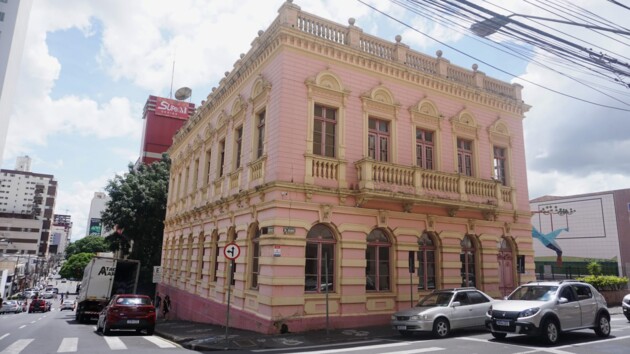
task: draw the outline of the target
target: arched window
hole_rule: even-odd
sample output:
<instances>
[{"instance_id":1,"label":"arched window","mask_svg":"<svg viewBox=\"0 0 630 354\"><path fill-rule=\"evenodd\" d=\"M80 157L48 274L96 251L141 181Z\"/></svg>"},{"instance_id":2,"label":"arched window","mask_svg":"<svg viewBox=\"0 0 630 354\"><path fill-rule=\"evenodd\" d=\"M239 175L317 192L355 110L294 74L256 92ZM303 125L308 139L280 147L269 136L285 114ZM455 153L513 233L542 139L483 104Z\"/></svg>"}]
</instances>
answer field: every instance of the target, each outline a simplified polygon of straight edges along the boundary
<instances>
[{"instance_id":1,"label":"arched window","mask_svg":"<svg viewBox=\"0 0 630 354\"><path fill-rule=\"evenodd\" d=\"M212 260L213 264L212 279L213 282L216 282L218 278L218 264L219 266L218 259L220 254L220 250L218 244L219 239L219 235L217 231L215 229L212 235L212 237L211 246L214 251L213 259Z\"/></svg>"},{"instance_id":2,"label":"arched window","mask_svg":"<svg viewBox=\"0 0 630 354\"><path fill-rule=\"evenodd\" d=\"M390 291L390 256L391 242L385 233L379 229L374 229L367 237L366 262L366 290L371 291Z\"/></svg>"},{"instance_id":3,"label":"arched window","mask_svg":"<svg viewBox=\"0 0 630 354\"><path fill-rule=\"evenodd\" d=\"M461 269L462 287L476 287L475 264L475 260L476 250L475 245L470 235L466 235L461 242L461 254L460 252Z\"/></svg>"},{"instance_id":4,"label":"arched window","mask_svg":"<svg viewBox=\"0 0 630 354\"><path fill-rule=\"evenodd\" d=\"M261 230L257 226L251 239L251 265L252 263L251 272L251 289L258 289L258 278L260 269L260 265L259 261L261 253L260 242Z\"/></svg>"},{"instance_id":5,"label":"arched window","mask_svg":"<svg viewBox=\"0 0 630 354\"><path fill-rule=\"evenodd\" d=\"M432 238L427 232L423 232L418 242L419 249L418 252L418 259L419 263L418 270L418 275L419 279L418 288L420 290L436 289L436 259L435 255L436 247Z\"/></svg>"},{"instance_id":6,"label":"arched window","mask_svg":"<svg viewBox=\"0 0 630 354\"><path fill-rule=\"evenodd\" d=\"M198 281L202 280L203 269L206 251L205 246L205 237L203 231L199 234L197 242L197 252L196 275L196 280Z\"/></svg>"},{"instance_id":7,"label":"arched window","mask_svg":"<svg viewBox=\"0 0 630 354\"><path fill-rule=\"evenodd\" d=\"M312 227L307 235L305 255L305 291L319 293L327 291L334 291L335 246L336 242L333 232L330 228L322 224L319 224Z\"/></svg>"}]
</instances>

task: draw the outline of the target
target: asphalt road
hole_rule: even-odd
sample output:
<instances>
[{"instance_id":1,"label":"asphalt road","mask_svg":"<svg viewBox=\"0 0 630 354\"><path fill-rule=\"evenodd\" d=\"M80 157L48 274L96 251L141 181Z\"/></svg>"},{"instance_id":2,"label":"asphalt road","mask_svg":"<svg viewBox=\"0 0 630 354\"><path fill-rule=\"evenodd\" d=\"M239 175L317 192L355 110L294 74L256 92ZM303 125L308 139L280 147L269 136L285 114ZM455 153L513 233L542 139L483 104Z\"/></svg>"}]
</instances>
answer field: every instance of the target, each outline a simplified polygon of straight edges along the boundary
<instances>
[{"instance_id":1,"label":"asphalt road","mask_svg":"<svg viewBox=\"0 0 630 354\"><path fill-rule=\"evenodd\" d=\"M132 331L118 331L107 337L95 332L95 324L79 324L74 319L74 311L58 311L60 300L53 300L53 311L42 313L30 313L8 314L0 315L0 354L34 354L57 353L82 353L86 354L115 353L151 354L168 353L196 353L157 336L149 336L139 335Z\"/></svg>"}]
</instances>

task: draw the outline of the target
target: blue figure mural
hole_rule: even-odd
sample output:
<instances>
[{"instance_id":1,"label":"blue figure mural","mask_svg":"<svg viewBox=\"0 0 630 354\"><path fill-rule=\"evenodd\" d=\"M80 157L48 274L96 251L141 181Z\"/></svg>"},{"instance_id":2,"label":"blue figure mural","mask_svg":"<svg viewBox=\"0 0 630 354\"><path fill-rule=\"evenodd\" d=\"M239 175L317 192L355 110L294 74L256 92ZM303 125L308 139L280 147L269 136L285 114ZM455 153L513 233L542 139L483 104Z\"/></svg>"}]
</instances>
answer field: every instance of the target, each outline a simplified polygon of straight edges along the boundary
<instances>
[{"instance_id":1,"label":"blue figure mural","mask_svg":"<svg viewBox=\"0 0 630 354\"><path fill-rule=\"evenodd\" d=\"M546 247L550 249L555 251L557 255L557 265L560 266L562 265L562 253L563 253L561 248L555 240L558 235L563 231L569 231L569 228L558 229L551 232L547 234L543 234L534 227L532 227L532 236L537 239Z\"/></svg>"}]
</instances>

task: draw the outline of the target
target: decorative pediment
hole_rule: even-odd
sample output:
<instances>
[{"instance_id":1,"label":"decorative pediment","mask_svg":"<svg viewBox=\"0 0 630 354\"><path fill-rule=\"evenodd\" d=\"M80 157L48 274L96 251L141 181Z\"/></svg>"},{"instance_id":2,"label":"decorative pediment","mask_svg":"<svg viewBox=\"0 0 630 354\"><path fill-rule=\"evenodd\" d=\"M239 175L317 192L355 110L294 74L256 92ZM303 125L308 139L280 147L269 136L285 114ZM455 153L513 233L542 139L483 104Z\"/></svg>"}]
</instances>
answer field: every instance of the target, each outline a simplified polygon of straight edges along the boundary
<instances>
[{"instance_id":1,"label":"decorative pediment","mask_svg":"<svg viewBox=\"0 0 630 354\"><path fill-rule=\"evenodd\" d=\"M204 138L206 141L210 140L214 137L215 131L213 126L212 123L208 122L204 130Z\"/></svg>"},{"instance_id":2,"label":"decorative pediment","mask_svg":"<svg viewBox=\"0 0 630 354\"><path fill-rule=\"evenodd\" d=\"M340 78L331 71L326 70L321 72L314 78L308 78L305 82L308 89L308 96L311 98L316 96L318 101L324 102L328 101L328 103L341 105L345 106L345 102L350 93L350 91L344 89Z\"/></svg>"},{"instance_id":3,"label":"decorative pediment","mask_svg":"<svg viewBox=\"0 0 630 354\"><path fill-rule=\"evenodd\" d=\"M232 106L231 112L231 116L234 117L240 114L245 112L247 105L246 101L243 99L241 95L238 95L235 100Z\"/></svg>"},{"instance_id":4,"label":"decorative pediment","mask_svg":"<svg viewBox=\"0 0 630 354\"><path fill-rule=\"evenodd\" d=\"M269 94L268 93L271 89L272 85L271 84L263 75L259 75L252 87L251 96L249 97L253 100L257 100L261 95Z\"/></svg>"},{"instance_id":5,"label":"decorative pediment","mask_svg":"<svg viewBox=\"0 0 630 354\"><path fill-rule=\"evenodd\" d=\"M427 99L422 99L417 105L410 107L409 112L410 110L412 121L419 125L429 128L439 130L442 117L437 108L435 104L431 101Z\"/></svg>"},{"instance_id":6,"label":"decorative pediment","mask_svg":"<svg viewBox=\"0 0 630 354\"><path fill-rule=\"evenodd\" d=\"M488 127L489 137L490 141L494 144L506 146L511 146L511 136L508 127L506 123L503 119L499 117L493 124Z\"/></svg>"},{"instance_id":7,"label":"decorative pediment","mask_svg":"<svg viewBox=\"0 0 630 354\"><path fill-rule=\"evenodd\" d=\"M390 90L383 86L379 85L370 91L365 93L361 97L364 110L377 115L380 114L393 118L397 118L397 112L400 106L398 103L394 102L394 97Z\"/></svg>"},{"instance_id":8,"label":"decorative pediment","mask_svg":"<svg viewBox=\"0 0 630 354\"><path fill-rule=\"evenodd\" d=\"M473 115L464 108L464 109L450 119L452 126L453 131L456 135L460 136L464 136L475 140L478 136L478 126L475 119Z\"/></svg>"}]
</instances>

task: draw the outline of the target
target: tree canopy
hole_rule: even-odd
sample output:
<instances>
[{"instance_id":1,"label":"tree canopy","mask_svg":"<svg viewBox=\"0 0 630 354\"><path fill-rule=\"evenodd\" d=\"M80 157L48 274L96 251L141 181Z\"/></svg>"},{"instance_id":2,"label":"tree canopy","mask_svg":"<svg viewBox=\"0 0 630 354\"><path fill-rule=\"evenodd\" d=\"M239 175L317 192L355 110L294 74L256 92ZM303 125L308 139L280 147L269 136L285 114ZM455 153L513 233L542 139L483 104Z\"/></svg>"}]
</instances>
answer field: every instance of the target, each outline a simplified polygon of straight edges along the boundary
<instances>
[{"instance_id":1,"label":"tree canopy","mask_svg":"<svg viewBox=\"0 0 630 354\"><path fill-rule=\"evenodd\" d=\"M71 256L63 265L59 273L63 278L72 279L82 279L84 270L87 265L94 256L94 253L86 252L81 253L77 253Z\"/></svg>"},{"instance_id":2,"label":"tree canopy","mask_svg":"<svg viewBox=\"0 0 630 354\"><path fill-rule=\"evenodd\" d=\"M110 245L108 241L104 238L100 236L87 236L83 238L69 244L65 251L65 257L68 261L72 255L80 253L87 253L106 252L110 251Z\"/></svg>"},{"instance_id":3,"label":"tree canopy","mask_svg":"<svg viewBox=\"0 0 630 354\"><path fill-rule=\"evenodd\" d=\"M110 242L112 251L120 250L131 259L141 260L141 268L138 289L149 289L153 286L151 282L153 267L161 263L162 242L164 229L170 168L170 160L165 153L161 160L148 165L141 165L136 168L130 163L128 167L129 171L123 175L116 175L114 179L109 181L106 190L110 198L105 211L102 214L102 221L105 227L115 231L106 237Z\"/></svg>"}]
</instances>

